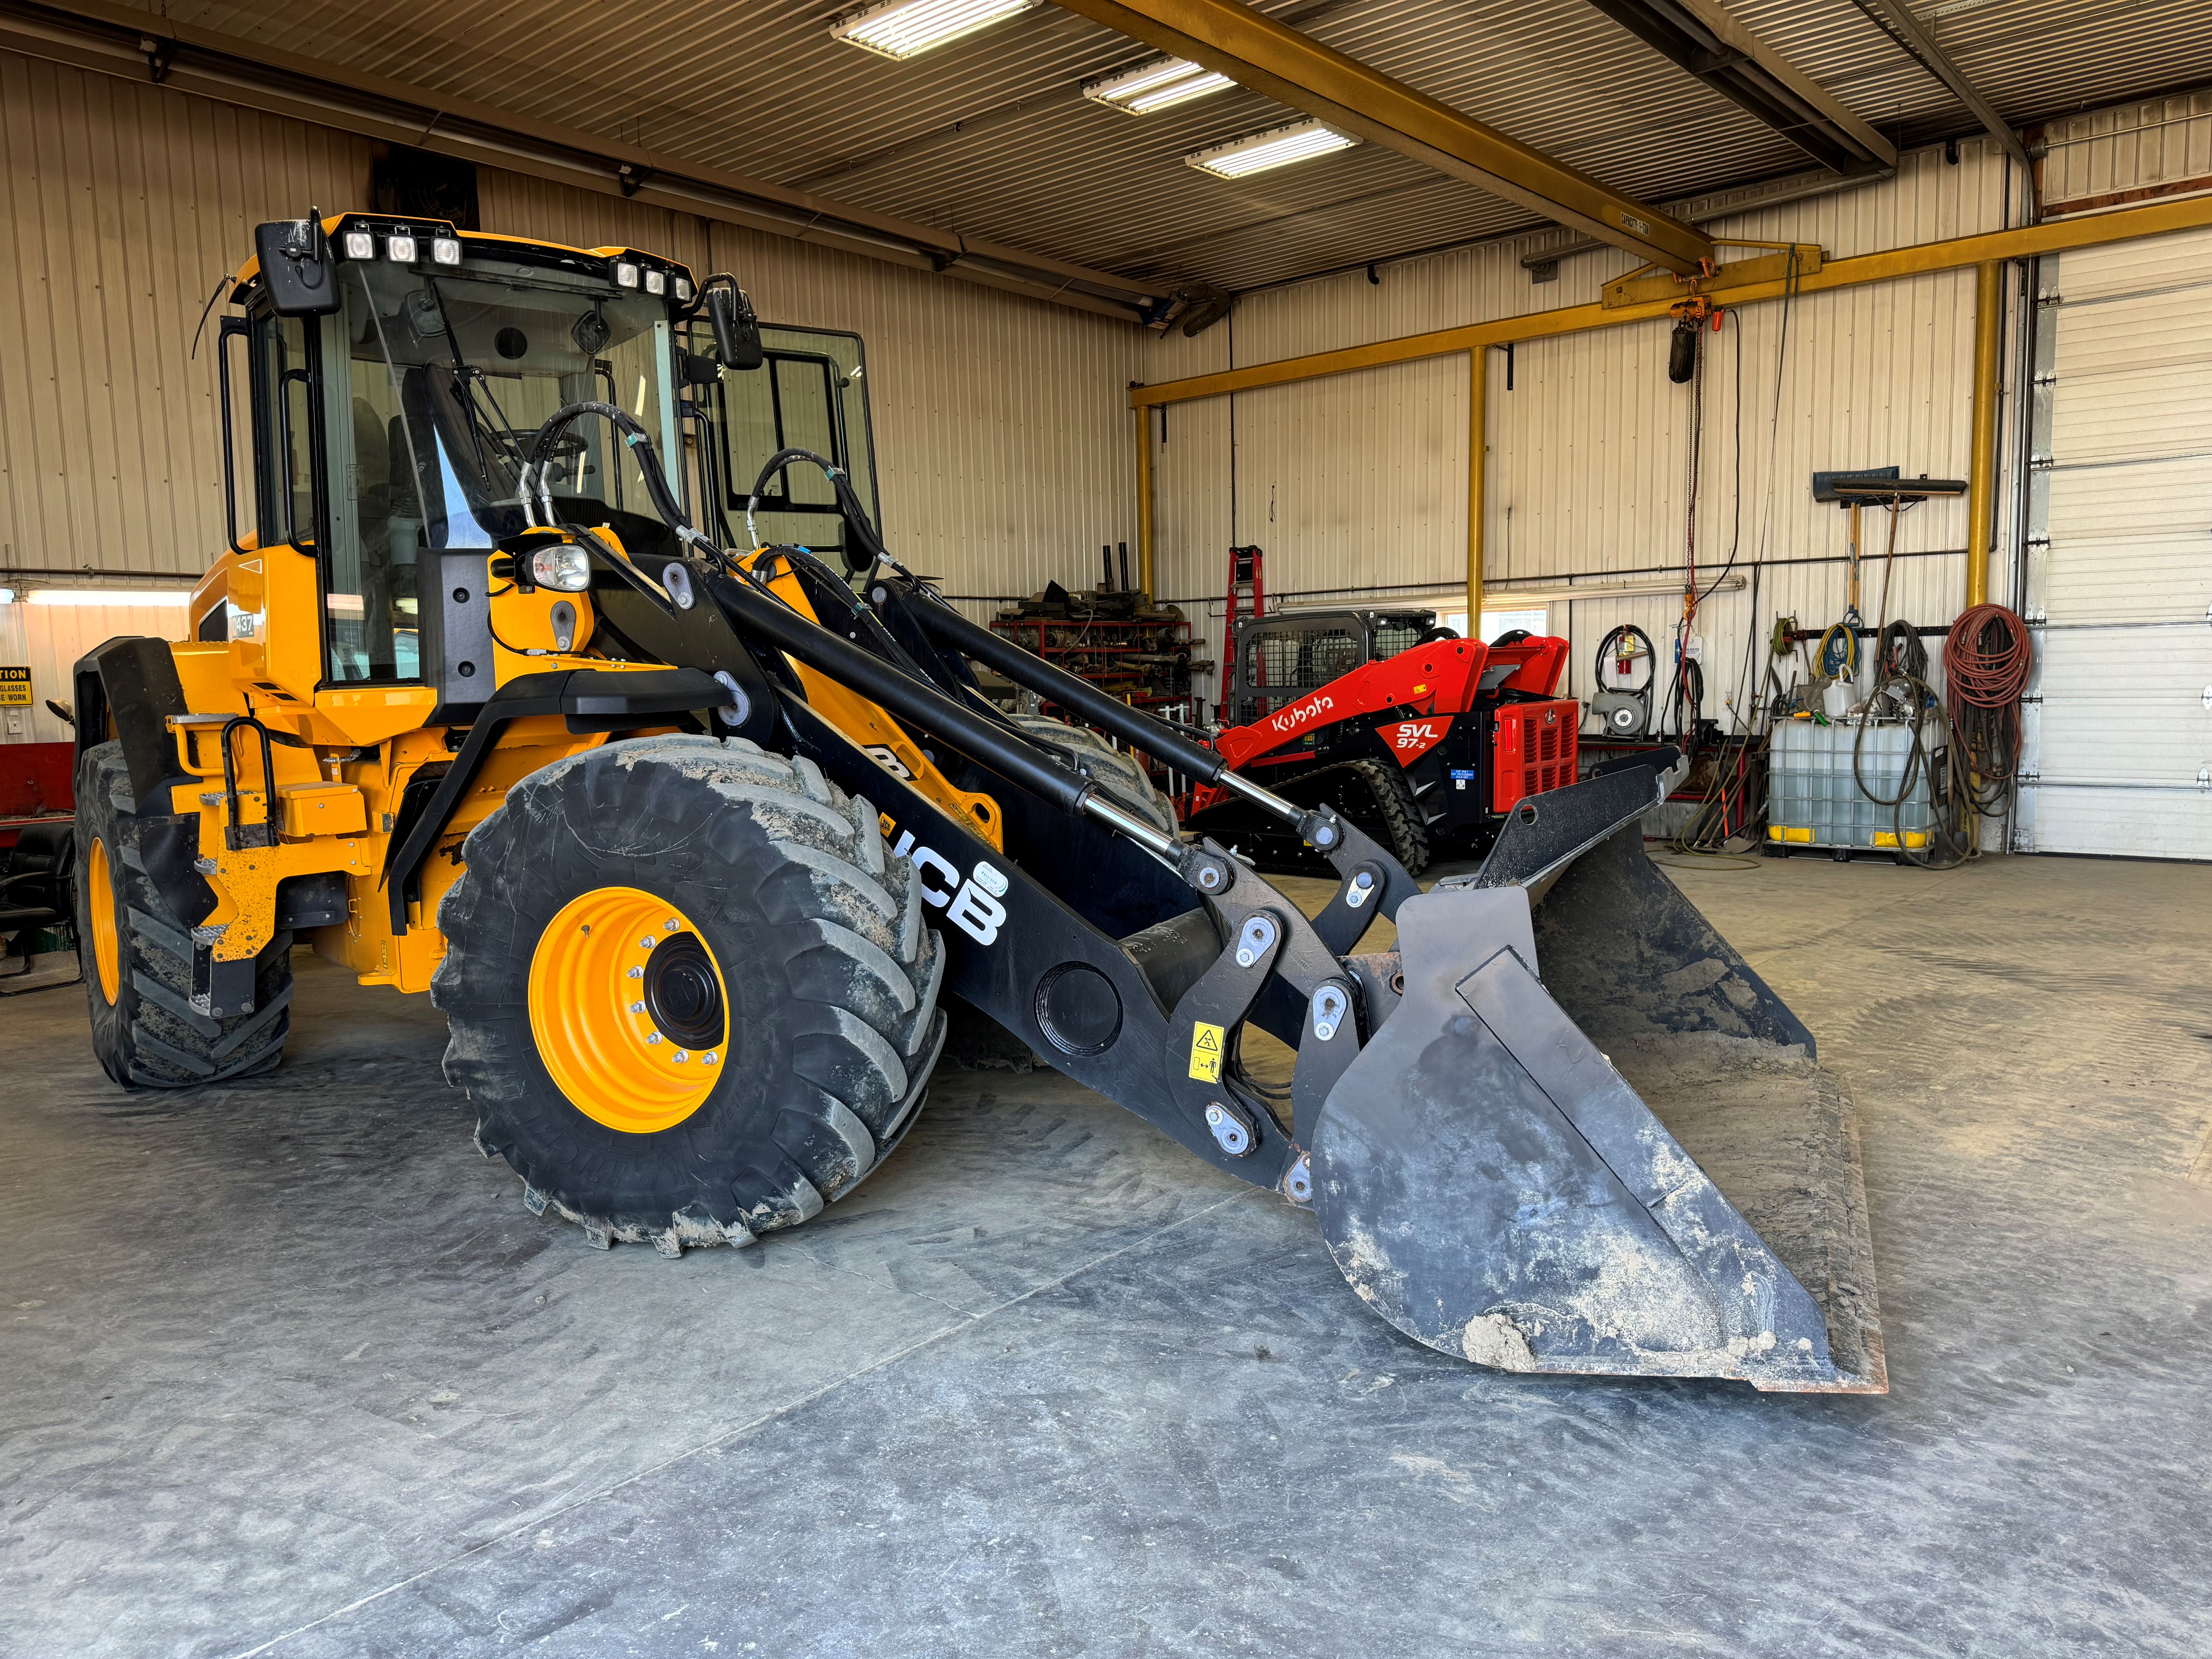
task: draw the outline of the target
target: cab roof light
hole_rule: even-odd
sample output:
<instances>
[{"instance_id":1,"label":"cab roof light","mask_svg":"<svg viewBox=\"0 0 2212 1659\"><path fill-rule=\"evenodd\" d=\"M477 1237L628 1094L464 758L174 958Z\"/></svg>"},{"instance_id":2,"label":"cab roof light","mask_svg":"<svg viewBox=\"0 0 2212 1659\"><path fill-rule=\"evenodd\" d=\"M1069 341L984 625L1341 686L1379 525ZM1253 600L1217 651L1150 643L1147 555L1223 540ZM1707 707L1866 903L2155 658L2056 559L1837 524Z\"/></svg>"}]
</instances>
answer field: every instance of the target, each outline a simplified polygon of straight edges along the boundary
<instances>
[{"instance_id":1,"label":"cab roof light","mask_svg":"<svg viewBox=\"0 0 2212 1659\"><path fill-rule=\"evenodd\" d=\"M639 286L641 274L639 265L629 261L617 262L615 267L615 276L618 285L629 289L635 289Z\"/></svg>"},{"instance_id":2,"label":"cab roof light","mask_svg":"<svg viewBox=\"0 0 2212 1659\"><path fill-rule=\"evenodd\" d=\"M416 240L413 235L395 234L387 237L386 248L387 257L392 262L410 264L416 261L418 256Z\"/></svg>"},{"instance_id":3,"label":"cab roof light","mask_svg":"<svg viewBox=\"0 0 2212 1659\"><path fill-rule=\"evenodd\" d=\"M363 230L352 230L343 234L343 246L346 258L359 260L372 259L374 256L374 238L369 232Z\"/></svg>"},{"instance_id":4,"label":"cab roof light","mask_svg":"<svg viewBox=\"0 0 2212 1659\"><path fill-rule=\"evenodd\" d=\"M441 264L458 265L462 260L462 245L457 237L436 237L432 240L432 256L434 262Z\"/></svg>"}]
</instances>

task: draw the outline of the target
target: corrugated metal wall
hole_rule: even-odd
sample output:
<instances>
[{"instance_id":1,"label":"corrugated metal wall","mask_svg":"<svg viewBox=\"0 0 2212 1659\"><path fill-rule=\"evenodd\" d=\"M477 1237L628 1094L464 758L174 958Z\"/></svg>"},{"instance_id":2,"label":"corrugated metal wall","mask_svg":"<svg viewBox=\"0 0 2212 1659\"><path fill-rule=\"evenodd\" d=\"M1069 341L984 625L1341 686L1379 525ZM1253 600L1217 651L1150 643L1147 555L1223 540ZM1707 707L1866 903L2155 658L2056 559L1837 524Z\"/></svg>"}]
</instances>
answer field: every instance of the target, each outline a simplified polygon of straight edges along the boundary
<instances>
[{"instance_id":1,"label":"corrugated metal wall","mask_svg":"<svg viewBox=\"0 0 2212 1659\"><path fill-rule=\"evenodd\" d=\"M1810 625L1834 619L1844 606L1845 515L1810 499L1813 471L1897 464L1908 473L1962 477L1971 444L1973 276L1964 271L1806 298L1789 307L1786 357L1780 303L1747 308L1708 335L1695 539L1697 568L1711 575L1738 550L1740 569L1764 558L1759 590L1716 594L1700 615L1711 714L1764 672L1755 648L1778 611ZM1163 590L1218 612L1224 530L1267 548L1270 588L1297 603L1333 603L1337 588L1451 609L1465 562L1467 358L1456 356L1267 389L1171 410L1158 507ZM1489 353L1487 565L1491 580L1682 578L1689 550L1692 392L1665 377L1670 325L1662 322L1528 343L1514 352L1510 392L1504 353ZM1555 282L1534 283L1519 262L1561 240L1548 233L1406 263L1250 295L1206 337L1241 366L1483 319L1591 302L1632 261L1609 248L1562 259ZM1954 166L1938 150L1911 155L1895 180L1717 222L1723 237L1815 241L1837 258L2002 228L2008 175L1996 146L1967 143ZM1965 503L1937 501L1900 521L1888 612L1929 623L1948 621L1964 596ZM1577 641L1572 689L1587 694L1590 650L1616 622L1636 621L1662 643L1681 609L1679 593L1555 605L1550 625ZM1886 520L1869 517L1860 610L1877 621ZM1216 482L1180 496L1208 473L1235 481L1232 508ZM1150 380L1225 366L1148 367Z\"/></svg>"},{"instance_id":2,"label":"corrugated metal wall","mask_svg":"<svg viewBox=\"0 0 2212 1659\"><path fill-rule=\"evenodd\" d=\"M0 301L0 417L11 438L0 450L0 578L9 569L198 574L224 541L212 330L191 360L192 337L207 296L249 252L252 224L318 205L336 211L366 200L371 149L367 141L108 76L0 52L0 204L15 233L6 252L12 301ZM478 189L485 228L583 246L634 245L739 276L767 320L857 331L865 337L886 529L895 552L961 594L1026 594L1048 580L1095 581L1099 544L1135 540L1134 418L1126 409L1125 386L1139 373L1139 331L1110 319L510 173L483 170Z\"/></svg>"},{"instance_id":3,"label":"corrugated metal wall","mask_svg":"<svg viewBox=\"0 0 2212 1659\"><path fill-rule=\"evenodd\" d=\"M0 204L11 233L0 257L0 569L91 569L173 575L199 573L225 541L212 319L195 361L191 351L201 312L221 280L250 253L252 225L319 204L336 210L366 188L369 146L349 136L0 52Z\"/></svg>"},{"instance_id":4,"label":"corrugated metal wall","mask_svg":"<svg viewBox=\"0 0 2212 1659\"><path fill-rule=\"evenodd\" d=\"M2049 150L2044 164L2043 186L2045 201L2055 208L2152 187L2212 188L2212 91L2202 90L2092 112L2050 124L2044 137Z\"/></svg>"},{"instance_id":5,"label":"corrugated metal wall","mask_svg":"<svg viewBox=\"0 0 2212 1659\"><path fill-rule=\"evenodd\" d=\"M49 698L68 705L74 702L72 668L80 657L106 641L125 634L168 639L183 636L185 612L176 605L37 605L17 604L0 605L0 665L30 667L33 699L30 708L0 711L0 744L70 742L73 730L45 708ZM20 716L24 730L12 729Z\"/></svg>"}]
</instances>

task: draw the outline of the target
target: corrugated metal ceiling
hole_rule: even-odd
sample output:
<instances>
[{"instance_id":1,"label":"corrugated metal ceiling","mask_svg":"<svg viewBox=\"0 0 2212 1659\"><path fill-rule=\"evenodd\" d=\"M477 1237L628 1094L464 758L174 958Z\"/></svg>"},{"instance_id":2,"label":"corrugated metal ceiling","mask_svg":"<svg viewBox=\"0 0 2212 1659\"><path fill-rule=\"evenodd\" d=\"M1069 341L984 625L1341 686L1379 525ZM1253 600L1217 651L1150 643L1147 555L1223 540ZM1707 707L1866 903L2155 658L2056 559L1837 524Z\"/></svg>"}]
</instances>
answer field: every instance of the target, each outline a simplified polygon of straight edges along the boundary
<instances>
[{"instance_id":1,"label":"corrugated metal ceiling","mask_svg":"<svg viewBox=\"0 0 2212 1659\"><path fill-rule=\"evenodd\" d=\"M529 0L466 0L428 9L407 0L168 0L167 16L885 211L1150 281L1203 279L1237 289L1533 224L1526 210L1373 145L1237 183L1185 167L1185 153L1287 119L1281 106L1240 89L1135 119L1082 100L1078 82L1148 58L1148 50L1050 5L902 64L833 41L825 0L650 0L556 6ZM1656 202L1804 167L1801 152L1578 0L1263 0L1319 40L1620 188ZM2212 36L2203 0L1950 0L1918 9L1941 44L2007 118L2021 123L2212 79ZM1902 145L1973 129L1955 99L1848 0L1735 0L1733 9L1767 41Z\"/></svg>"}]
</instances>

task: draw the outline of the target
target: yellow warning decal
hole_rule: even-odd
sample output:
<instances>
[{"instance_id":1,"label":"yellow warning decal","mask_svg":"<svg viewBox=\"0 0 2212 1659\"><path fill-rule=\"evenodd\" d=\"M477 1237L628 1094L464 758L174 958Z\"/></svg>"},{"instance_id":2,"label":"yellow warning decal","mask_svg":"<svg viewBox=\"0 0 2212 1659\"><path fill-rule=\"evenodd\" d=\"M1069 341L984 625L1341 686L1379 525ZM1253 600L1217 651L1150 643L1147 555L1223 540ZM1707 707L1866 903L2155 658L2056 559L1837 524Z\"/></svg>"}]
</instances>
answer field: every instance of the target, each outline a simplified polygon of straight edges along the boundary
<instances>
[{"instance_id":1,"label":"yellow warning decal","mask_svg":"<svg viewBox=\"0 0 2212 1659\"><path fill-rule=\"evenodd\" d=\"M1208 1082L1218 1082L1220 1076L1224 1032L1221 1025L1195 1021L1191 1044L1188 1074L1192 1079Z\"/></svg>"}]
</instances>

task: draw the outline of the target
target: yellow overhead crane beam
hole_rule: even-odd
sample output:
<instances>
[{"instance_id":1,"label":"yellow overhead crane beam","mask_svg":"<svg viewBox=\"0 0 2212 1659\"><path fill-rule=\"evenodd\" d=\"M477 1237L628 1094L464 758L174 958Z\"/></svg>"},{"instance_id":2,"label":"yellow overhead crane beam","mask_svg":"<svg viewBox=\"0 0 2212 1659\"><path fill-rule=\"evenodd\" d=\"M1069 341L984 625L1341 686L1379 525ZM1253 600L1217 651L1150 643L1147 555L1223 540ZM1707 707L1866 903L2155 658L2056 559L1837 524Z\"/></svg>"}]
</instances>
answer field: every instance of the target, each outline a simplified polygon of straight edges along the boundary
<instances>
[{"instance_id":1,"label":"yellow overhead crane beam","mask_svg":"<svg viewBox=\"0 0 2212 1659\"><path fill-rule=\"evenodd\" d=\"M1794 291L1808 295L1954 270L1978 270L1972 453L1969 473L1967 604L1984 601L1995 498L2000 266L2008 261L2212 226L2212 197L2191 197L1836 260L1800 258ZM1470 499L1468 588L1471 626L1479 626L1482 578L1485 356L1489 348L1668 318L1674 299L1636 297L1650 278L1632 276L1611 285L1601 302L1508 317L1130 389L1129 400L1149 434L1152 408L1413 361L1468 352L1471 365ZM1679 296L1697 291L1720 306L1735 306L1780 298L1790 283L1786 257L1767 252L1679 289ZM1152 564L1150 437L1140 459L1139 556L1149 592Z\"/></svg>"},{"instance_id":2,"label":"yellow overhead crane beam","mask_svg":"<svg viewBox=\"0 0 2212 1659\"><path fill-rule=\"evenodd\" d=\"M1334 128L1398 152L1677 273L1691 274L1717 258L1713 242L1694 228L1320 43L1237 0L1057 0L1061 6L1139 41L1227 76L1240 85L1325 121Z\"/></svg>"}]
</instances>

